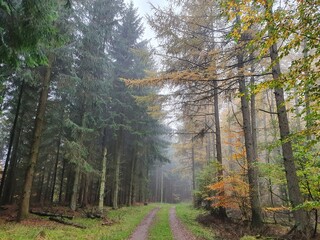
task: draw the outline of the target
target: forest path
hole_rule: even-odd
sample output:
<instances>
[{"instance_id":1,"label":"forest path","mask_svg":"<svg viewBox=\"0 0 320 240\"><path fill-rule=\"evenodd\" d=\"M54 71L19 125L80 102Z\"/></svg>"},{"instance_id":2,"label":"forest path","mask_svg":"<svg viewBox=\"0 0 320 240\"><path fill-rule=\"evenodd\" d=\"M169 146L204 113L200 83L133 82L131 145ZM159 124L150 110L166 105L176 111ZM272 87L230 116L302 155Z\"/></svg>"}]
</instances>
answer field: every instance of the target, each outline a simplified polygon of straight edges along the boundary
<instances>
[{"instance_id":1,"label":"forest path","mask_svg":"<svg viewBox=\"0 0 320 240\"><path fill-rule=\"evenodd\" d=\"M152 210L150 212L142 221L132 234L128 240L144 240L148 238L148 230L152 224L156 215L160 208L158 207L159 208L155 208Z\"/></svg>"},{"instance_id":2,"label":"forest path","mask_svg":"<svg viewBox=\"0 0 320 240\"><path fill-rule=\"evenodd\" d=\"M175 240L197 240L197 238L190 233L176 216L176 211L175 207L172 207L170 210L169 217L171 229Z\"/></svg>"}]
</instances>

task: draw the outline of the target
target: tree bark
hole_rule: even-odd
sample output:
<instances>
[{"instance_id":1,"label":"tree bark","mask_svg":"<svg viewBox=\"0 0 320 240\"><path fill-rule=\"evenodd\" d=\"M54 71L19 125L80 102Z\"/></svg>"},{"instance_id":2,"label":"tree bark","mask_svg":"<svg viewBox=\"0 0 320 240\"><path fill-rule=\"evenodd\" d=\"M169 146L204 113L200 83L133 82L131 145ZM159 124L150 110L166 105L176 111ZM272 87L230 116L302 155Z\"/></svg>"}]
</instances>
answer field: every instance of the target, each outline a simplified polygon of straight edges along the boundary
<instances>
[{"instance_id":1,"label":"tree bark","mask_svg":"<svg viewBox=\"0 0 320 240\"><path fill-rule=\"evenodd\" d=\"M245 79L243 75L244 61L243 53L241 52L237 55L238 63L238 68L240 76L239 77L239 91L241 95L241 109L243 120L243 129L244 133L246 154L247 162L248 173L250 202L251 208L251 215L252 217L251 222L251 226L257 228L262 227L263 223L262 218L262 213L258 193L258 179L257 170L254 165L256 161L254 154L252 130L248 100L248 93L246 89Z\"/></svg>"},{"instance_id":2,"label":"tree bark","mask_svg":"<svg viewBox=\"0 0 320 240\"><path fill-rule=\"evenodd\" d=\"M303 203L303 198L299 186L299 182L294 161L293 151L292 148L292 144L290 140L288 140L290 135L289 120L288 122L287 112L285 104L284 92L283 88L279 86L274 89L275 98L276 102L278 121L280 133L280 138L282 142L282 146L283 160L285 171L288 188L288 192L290 201L293 207L295 207ZM293 212L296 226L298 230L306 233L310 230L309 221L307 214L304 210L300 209ZM278 60L278 52L277 45L273 44L269 50L271 60L272 70L272 75L274 80L278 80L280 76L281 72L280 64Z\"/></svg>"},{"instance_id":3,"label":"tree bark","mask_svg":"<svg viewBox=\"0 0 320 240\"><path fill-rule=\"evenodd\" d=\"M19 208L18 215L18 222L28 217L29 211L30 199L35 168L38 157L40 145L40 138L41 138L44 121L46 107L49 90L51 75L53 60L53 53L48 58L48 66L44 67L45 71L42 81L42 87L40 95L39 102L36 115L34 131L29 160L24 182L23 191L21 202Z\"/></svg>"},{"instance_id":4,"label":"tree bark","mask_svg":"<svg viewBox=\"0 0 320 240\"><path fill-rule=\"evenodd\" d=\"M257 126L256 107L256 95L253 93L251 93L250 98L250 103L251 121L252 137L253 149L254 159L258 160L258 154L257 145L258 147L257 138ZM255 82L255 80L254 76L251 76L250 78L250 82L251 86L254 86ZM254 67L252 63L251 70L252 75L254 72ZM252 56L249 58L253 58L253 56Z\"/></svg>"},{"instance_id":5,"label":"tree bark","mask_svg":"<svg viewBox=\"0 0 320 240\"><path fill-rule=\"evenodd\" d=\"M304 91L305 107L305 115L306 123L307 135L307 139L309 142L312 138L311 134L309 132L310 128L312 124L311 119L307 116L310 116L311 112L310 105L310 86L307 81ZM303 41L303 57L306 58L308 57L307 42L306 37ZM300 119L298 115L297 118L299 119L299 123L300 123ZM299 111L297 105L296 110L297 111ZM300 127L299 130L300 132L301 127L299 126Z\"/></svg>"},{"instance_id":6,"label":"tree bark","mask_svg":"<svg viewBox=\"0 0 320 240\"><path fill-rule=\"evenodd\" d=\"M41 175L39 177L40 186L37 192L37 200L40 205L43 206L43 205L44 199L43 201L44 196L43 191L44 193L44 186L45 172L42 171Z\"/></svg>"},{"instance_id":7,"label":"tree bark","mask_svg":"<svg viewBox=\"0 0 320 240\"><path fill-rule=\"evenodd\" d=\"M71 197L70 206L71 210L75 211L76 209L78 197L78 192L80 176L80 166L81 165L77 164L75 165L74 178L72 189L72 193Z\"/></svg>"},{"instance_id":8,"label":"tree bark","mask_svg":"<svg viewBox=\"0 0 320 240\"><path fill-rule=\"evenodd\" d=\"M1 201L2 201L4 186L5 181L7 176L7 173L9 165L9 161L11 156L11 152L13 145L15 137L16 128L19 116L21 103L23 93L24 89L24 81L22 81L19 92L17 105L14 119L12 127L10 134L10 136L8 150L6 157L6 159L2 176L1 180L0 189L0 197Z\"/></svg>"},{"instance_id":9,"label":"tree bark","mask_svg":"<svg viewBox=\"0 0 320 240\"><path fill-rule=\"evenodd\" d=\"M61 205L62 201L63 186L65 171L66 163L66 159L63 159L63 162L61 174L61 179L59 189L59 202Z\"/></svg>"},{"instance_id":10,"label":"tree bark","mask_svg":"<svg viewBox=\"0 0 320 240\"><path fill-rule=\"evenodd\" d=\"M284 92L283 88L280 83L275 87L274 91L276 103L278 121L280 133L280 138L282 142L282 148L283 160L287 182L289 199L293 208L303 203L303 198L299 186L299 181L296 170L293 153L291 140L289 140L290 134L289 122L285 103ZM293 213L297 230L309 235L311 228L308 217L307 212L302 209L293 211ZM279 80L281 74L281 70L279 60L278 48L276 43L273 43L269 49L270 59L271 59L272 73L273 78L275 81ZM272 3L267 1L265 6L266 10L270 17L266 17L269 30L269 37L273 38L272 33L273 29L275 29L275 24L273 21Z\"/></svg>"},{"instance_id":11,"label":"tree bark","mask_svg":"<svg viewBox=\"0 0 320 240\"><path fill-rule=\"evenodd\" d=\"M136 161L137 157L135 149L133 151L131 167L130 180L129 193L129 197L128 204L126 205L131 206L133 204L134 196L133 197L134 193L134 183L135 173L135 169Z\"/></svg>"},{"instance_id":12,"label":"tree bark","mask_svg":"<svg viewBox=\"0 0 320 240\"><path fill-rule=\"evenodd\" d=\"M64 202L69 203L71 202L71 198L73 185L72 185L74 181L75 176L73 168L74 165L72 164L68 164L67 181L66 183L65 190Z\"/></svg>"},{"instance_id":13,"label":"tree bark","mask_svg":"<svg viewBox=\"0 0 320 240\"><path fill-rule=\"evenodd\" d=\"M74 216L68 215L59 214L47 212L42 212L30 210L30 213L40 216L58 217L62 218L66 218L72 220L74 219Z\"/></svg>"},{"instance_id":14,"label":"tree bark","mask_svg":"<svg viewBox=\"0 0 320 240\"><path fill-rule=\"evenodd\" d=\"M215 140L216 150L217 160L220 166L219 165L218 176L219 180L222 180L223 178L222 163L222 153L221 136L220 123L219 104L218 87L218 83L217 81L213 81L214 91L214 112L215 126L215 130L216 142Z\"/></svg>"},{"instance_id":15,"label":"tree bark","mask_svg":"<svg viewBox=\"0 0 320 240\"><path fill-rule=\"evenodd\" d=\"M119 131L119 135L118 135L116 151L115 156L115 177L114 182L113 197L113 201L112 205L113 209L117 209L118 207L118 201L120 182L120 173L121 157L121 153L122 135L122 128L120 128Z\"/></svg>"},{"instance_id":16,"label":"tree bark","mask_svg":"<svg viewBox=\"0 0 320 240\"><path fill-rule=\"evenodd\" d=\"M51 195L52 189L50 187L52 186L51 182L52 176L52 172L50 171L48 171L47 176L47 178L45 182L45 186L44 190L45 189L43 198L44 202L42 203L46 203L51 201ZM49 169L52 169L52 166L50 166Z\"/></svg>"},{"instance_id":17,"label":"tree bark","mask_svg":"<svg viewBox=\"0 0 320 240\"><path fill-rule=\"evenodd\" d=\"M148 193L149 185L148 180L145 180L144 196L144 202L145 202L149 201L149 197ZM146 166L145 170L146 176L145 175L146 179L149 179L149 166L147 161L146 162ZM147 160L147 158L145 159Z\"/></svg>"},{"instance_id":18,"label":"tree bark","mask_svg":"<svg viewBox=\"0 0 320 240\"><path fill-rule=\"evenodd\" d=\"M82 225L78 223L69 222L64 220L60 218L53 217L49 217L49 220L57 222L62 224L67 225L73 226L77 228L86 229L87 227Z\"/></svg>"},{"instance_id":19,"label":"tree bark","mask_svg":"<svg viewBox=\"0 0 320 240\"><path fill-rule=\"evenodd\" d=\"M1 202L3 204L9 204L13 203L13 197L15 192L16 184L16 179L15 177L16 169L20 139L21 134L22 130L23 120L24 113L22 112L16 128L16 131L13 144L12 151L9 164L8 171L4 184Z\"/></svg>"},{"instance_id":20,"label":"tree bark","mask_svg":"<svg viewBox=\"0 0 320 240\"><path fill-rule=\"evenodd\" d=\"M106 176L106 171L107 153L107 148L105 145L103 152L102 166L101 173L100 187L99 196L99 200L98 209L99 213L103 213L104 202L104 198L105 194L104 195L105 190Z\"/></svg>"},{"instance_id":21,"label":"tree bark","mask_svg":"<svg viewBox=\"0 0 320 240\"><path fill-rule=\"evenodd\" d=\"M218 181L222 181L223 179L223 170L222 165L223 167L222 158L222 150L221 135L220 122L219 103L218 87L218 83L217 81L213 81L214 93L214 112L215 132L216 140L215 142L216 146L217 160L219 164L218 169ZM223 207L219 207L218 212L218 216L223 219L226 219L227 217L226 209ZM220 196L224 196L224 191L221 191Z\"/></svg>"},{"instance_id":22,"label":"tree bark","mask_svg":"<svg viewBox=\"0 0 320 240\"><path fill-rule=\"evenodd\" d=\"M55 202L54 201L54 196L56 183L58 167L60 155L61 139L62 138L63 122L64 110L62 110L61 115L61 120L60 124L59 133L57 144L57 150L55 162L54 172L52 188L51 197L51 203Z\"/></svg>"},{"instance_id":23,"label":"tree bark","mask_svg":"<svg viewBox=\"0 0 320 240\"><path fill-rule=\"evenodd\" d=\"M83 174L83 182L84 182L82 198L82 204L81 202L82 207L87 207L89 202L88 203L89 194L88 196L89 188L89 187L91 183L91 176L86 172L84 173Z\"/></svg>"},{"instance_id":24,"label":"tree bark","mask_svg":"<svg viewBox=\"0 0 320 240\"><path fill-rule=\"evenodd\" d=\"M252 92L251 91L250 98L250 105L251 125L252 136L253 154L253 158L255 162L258 162L258 146L257 127L257 121L256 102L256 94ZM255 78L256 77L252 76L250 78L250 83L251 87L254 87L255 83ZM261 196L260 192L260 188L259 179L257 179L257 185L258 197ZM252 63L251 66L251 73L253 74L255 70L254 67L254 63ZM252 59L254 58L253 54L250 54L250 59ZM256 172L258 178L258 171L257 173Z\"/></svg>"},{"instance_id":25,"label":"tree bark","mask_svg":"<svg viewBox=\"0 0 320 240\"><path fill-rule=\"evenodd\" d=\"M197 204L195 194L196 185L195 178L195 166L194 149L194 142L192 138L192 142L191 157L191 163L192 179L192 189L193 203L196 208L197 206Z\"/></svg>"},{"instance_id":26,"label":"tree bark","mask_svg":"<svg viewBox=\"0 0 320 240\"><path fill-rule=\"evenodd\" d=\"M211 139L210 134L205 134L207 135L206 138L206 153L207 163L208 165L211 161ZM208 125L209 125L209 122L206 115L205 118L205 124ZM207 111L210 113L211 112L210 109L210 105Z\"/></svg>"},{"instance_id":27,"label":"tree bark","mask_svg":"<svg viewBox=\"0 0 320 240\"><path fill-rule=\"evenodd\" d=\"M164 182L163 169L163 165L161 168L161 177L160 192L160 203L163 203L164 198L163 200L164 195L163 197L164 193Z\"/></svg>"}]
</instances>

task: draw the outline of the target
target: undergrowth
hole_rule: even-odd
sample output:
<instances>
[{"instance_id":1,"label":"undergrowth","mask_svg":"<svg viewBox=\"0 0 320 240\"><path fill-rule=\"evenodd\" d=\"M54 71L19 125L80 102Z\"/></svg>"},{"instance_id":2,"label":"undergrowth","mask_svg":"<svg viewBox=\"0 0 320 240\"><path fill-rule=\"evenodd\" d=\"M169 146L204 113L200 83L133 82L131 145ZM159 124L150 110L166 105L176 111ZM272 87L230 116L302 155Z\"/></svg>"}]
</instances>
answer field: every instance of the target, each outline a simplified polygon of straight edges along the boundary
<instances>
[{"instance_id":1,"label":"undergrowth","mask_svg":"<svg viewBox=\"0 0 320 240\"><path fill-rule=\"evenodd\" d=\"M41 222L41 219L47 219L45 218L35 218L34 216L29 220L22 224L11 222L1 224L0 229L0 240L56 240L60 239L67 240L81 239L92 240L120 240L127 239L142 220L156 205L151 204L147 206L131 207L124 207L117 210L113 210L109 209L107 212L107 217L115 222L112 226L102 226L102 220L83 218L75 218L73 222L79 223L87 227L86 229L80 229L70 226L58 224L54 224L48 221Z\"/></svg>"}]
</instances>

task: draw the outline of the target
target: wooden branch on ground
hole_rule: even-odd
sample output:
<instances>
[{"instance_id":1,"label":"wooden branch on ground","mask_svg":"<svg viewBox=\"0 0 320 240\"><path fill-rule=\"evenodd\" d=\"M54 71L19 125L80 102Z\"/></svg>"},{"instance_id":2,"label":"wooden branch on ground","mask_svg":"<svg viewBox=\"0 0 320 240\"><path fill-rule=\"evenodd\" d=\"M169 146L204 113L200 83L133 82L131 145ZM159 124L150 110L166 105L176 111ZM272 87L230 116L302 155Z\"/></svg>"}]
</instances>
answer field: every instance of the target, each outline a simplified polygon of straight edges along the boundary
<instances>
[{"instance_id":1,"label":"wooden branch on ground","mask_svg":"<svg viewBox=\"0 0 320 240\"><path fill-rule=\"evenodd\" d=\"M30 209L30 213L40 216L56 217L57 219L57 217L64 218L72 220L75 217L73 216L65 215L61 214L57 214L46 212L39 212L31 210Z\"/></svg>"},{"instance_id":2,"label":"wooden branch on ground","mask_svg":"<svg viewBox=\"0 0 320 240\"><path fill-rule=\"evenodd\" d=\"M94 219L98 219L96 218L101 219L103 218L103 215L100 213L93 213L87 212L86 214L87 218Z\"/></svg>"},{"instance_id":3,"label":"wooden branch on ground","mask_svg":"<svg viewBox=\"0 0 320 240\"><path fill-rule=\"evenodd\" d=\"M80 224L67 221L64 220L60 218L54 217L49 217L49 220L53 221L66 225L68 225L83 229L87 229L85 228L87 227Z\"/></svg>"}]
</instances>

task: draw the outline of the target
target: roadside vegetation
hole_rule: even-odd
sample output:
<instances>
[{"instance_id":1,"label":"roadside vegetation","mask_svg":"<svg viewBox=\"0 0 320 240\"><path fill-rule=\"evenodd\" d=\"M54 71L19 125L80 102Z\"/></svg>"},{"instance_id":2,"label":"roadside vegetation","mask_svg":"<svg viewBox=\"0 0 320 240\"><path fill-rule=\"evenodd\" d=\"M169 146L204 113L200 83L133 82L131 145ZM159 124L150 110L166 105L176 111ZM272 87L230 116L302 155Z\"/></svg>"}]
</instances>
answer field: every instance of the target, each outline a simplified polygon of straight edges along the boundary
<instances>
[{"instance_id":1,"label":"roadside vegetation","mask_svg":"<svg viewBox=\"0 0 320 240\"><path fill-rule=\"evenodd\" d=\"M176 212L177 216L180 220L186 227L189 230L197 237L204 239L209 239L211 240L215 238L214 233L211 229L202 225L196 221L196 218L201 214L205 214L206 212L202 209L195 209L191 204L187 203L183 203L176 205Z\"/></svg>"},{"instance_id":2,"label":"roadside vegetation","mask_svg":"<svg viewBox=\"0 0 320 240\"><path fill-rule=\"evenodd\" d=\"M110 226L102 225L103 220L91 219L80 217L76 217L73 222L78 223L87 227L86 229L79 229L71 226L67 226L52 222L43 217L32 216L29 220L25 221L20 224L14 222L6 223L1 226L0 235L0 240L29 240L40 239L44 240L46 239L50 240L61 239L68 240L78 239L99 240L97 239L106 240L120 240L128 238L130 235L143 219L155 205L151 204L147 206L131 207L125 207L115 210L108 209L106 215L108 220L114 223Z\"/></svg>"}]
</instances>

